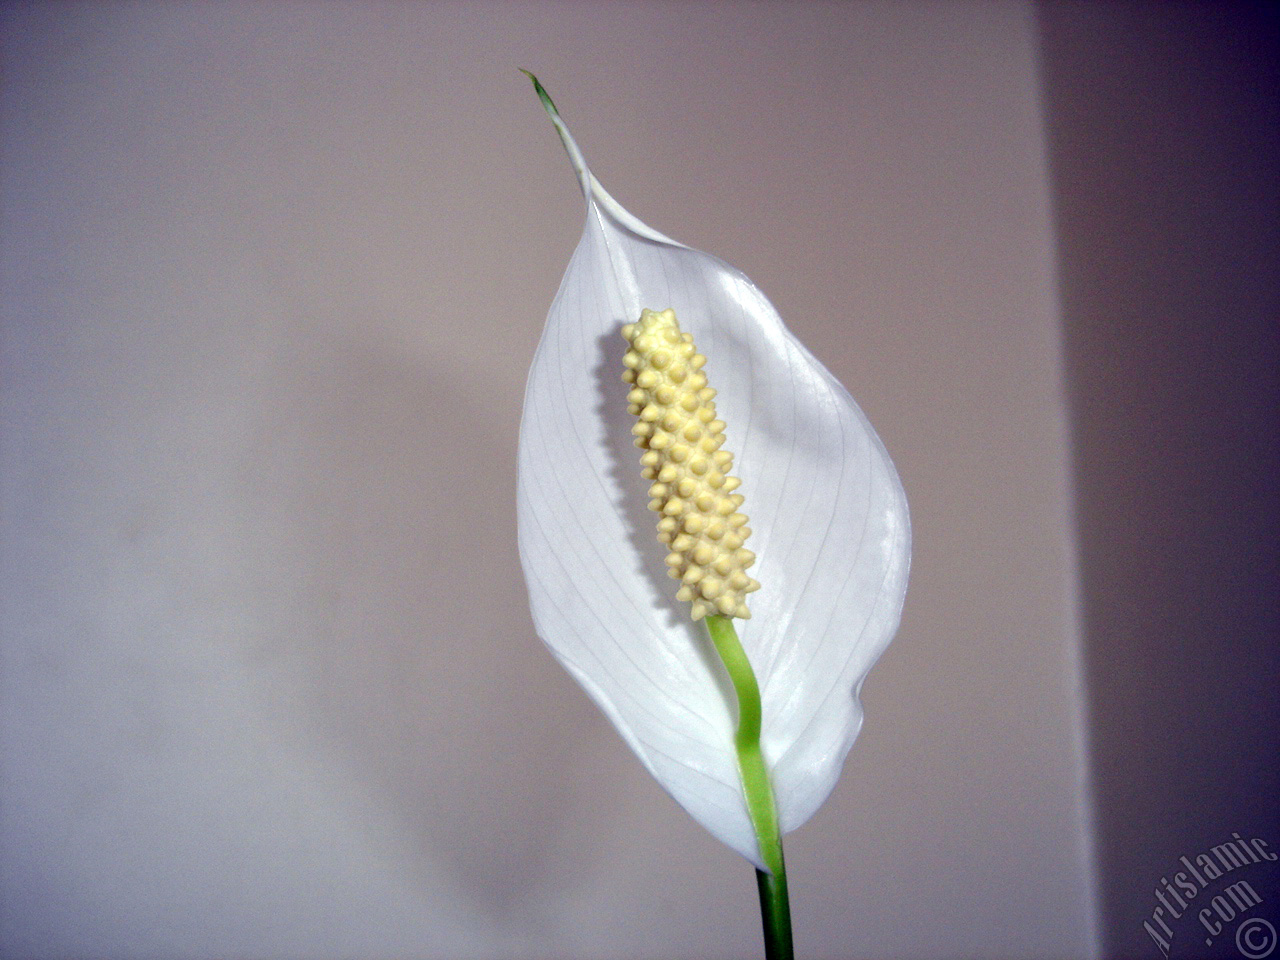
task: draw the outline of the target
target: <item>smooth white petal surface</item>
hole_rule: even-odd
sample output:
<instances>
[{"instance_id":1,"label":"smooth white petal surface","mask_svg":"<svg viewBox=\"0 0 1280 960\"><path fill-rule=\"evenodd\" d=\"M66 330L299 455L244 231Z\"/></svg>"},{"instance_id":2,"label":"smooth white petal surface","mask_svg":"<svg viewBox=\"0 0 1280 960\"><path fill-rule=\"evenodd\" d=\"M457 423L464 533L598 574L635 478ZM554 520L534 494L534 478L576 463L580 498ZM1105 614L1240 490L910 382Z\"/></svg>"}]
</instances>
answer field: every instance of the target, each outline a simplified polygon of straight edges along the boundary
<instances>
[{"instance_id":1,"label":"smooth white petal surface","mask_svg":"<svg viewBox=\"0 0 1280 960\"><path fill-rule=\"evenodd\" d=\"M718 259L669 240L636 220L601 189L559 120L555 118L588 193L586 226L553 305L530 371L520 434L518 504L520 550L536 629L555 655L601 707L650 772L683 807L718 838L760 866L761 862L743 799L733 745L736 701L702 624L692 622L667 573L630 428L621 360L627 346L619 330L646 309L672 308L702 353L746 501L761 590L751 597L752 620L735 622L762 689L764 754L771 769L782 829L790 832L810 817L831 791L862 722L857 689L897 628L907 580L911 539L905 495L885 448L847 392L785 327L771 304L743 274Z\"/></svg>"}]
</instances>

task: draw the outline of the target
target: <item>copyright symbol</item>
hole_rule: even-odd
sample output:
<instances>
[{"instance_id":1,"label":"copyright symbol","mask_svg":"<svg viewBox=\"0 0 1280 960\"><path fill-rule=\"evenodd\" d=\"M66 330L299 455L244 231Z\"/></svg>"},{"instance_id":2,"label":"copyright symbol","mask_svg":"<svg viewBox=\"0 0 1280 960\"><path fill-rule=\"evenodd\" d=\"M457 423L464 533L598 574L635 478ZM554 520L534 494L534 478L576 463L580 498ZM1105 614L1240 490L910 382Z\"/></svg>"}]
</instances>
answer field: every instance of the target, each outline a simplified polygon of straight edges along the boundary
<instances>
[{"instance_id":1,"label":"copyright symbol","mask_svg":"<svg viewBox=\"0 0 1280 960\"><path fill-rule=\"evenodd\" d=\"M1244 921L1237 929L1235 938L1237 948L1242 956L1250 960L1262 960L1270 955L1277 945L1277 932L1271 923L1264 919L1255 917Z\"/></svg>"}]
</instances>

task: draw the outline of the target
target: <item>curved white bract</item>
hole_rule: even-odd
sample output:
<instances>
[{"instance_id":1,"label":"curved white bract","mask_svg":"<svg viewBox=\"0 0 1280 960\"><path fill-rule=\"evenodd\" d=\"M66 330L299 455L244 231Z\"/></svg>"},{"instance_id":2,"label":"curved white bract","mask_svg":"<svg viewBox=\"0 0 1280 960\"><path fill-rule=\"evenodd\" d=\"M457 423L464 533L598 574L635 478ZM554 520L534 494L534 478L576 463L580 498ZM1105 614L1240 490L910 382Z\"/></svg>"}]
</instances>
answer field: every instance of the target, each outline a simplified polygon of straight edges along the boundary
<instances>
[{"instance_id":1,"label":"curved white bract","mask_svg":"<svg viewBox=\"0 0 1280 960\"><path fill-rule=\"evenodd\" d=\"M623 325L638 320L642 310L672 308L707 359L705 370L718 391L716 402L750 508L759 592L752 594L751 619L736 624L763 694L763 752L770 768L783 832L801 826L830 793L862 721L857 688L896 630L907 582L910 533L905 495L885 448L847 392L787 330L769 301L743 274L716 258L669 240L623 211L591 175L558 116L552 114L588 193L586 227L552 306L529 376L519 443L518 517L520 549L535 626L550 649L599 705L652 774L697 821L758 866L762 865L740 787L733 741L735 698L700 622L692 622L666 574L666 548L656 540L627 407L628 386L622 382Z\"/></svg>"}]
</instances>

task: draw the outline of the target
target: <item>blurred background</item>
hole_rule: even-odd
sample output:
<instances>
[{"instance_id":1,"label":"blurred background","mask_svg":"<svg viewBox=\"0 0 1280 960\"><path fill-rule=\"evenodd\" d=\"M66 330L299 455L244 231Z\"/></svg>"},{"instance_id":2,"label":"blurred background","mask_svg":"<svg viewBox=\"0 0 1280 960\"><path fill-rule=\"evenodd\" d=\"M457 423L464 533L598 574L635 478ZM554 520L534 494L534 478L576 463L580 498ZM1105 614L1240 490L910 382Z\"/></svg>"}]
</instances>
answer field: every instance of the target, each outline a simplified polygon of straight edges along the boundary
<instances>
[{"instance_id":1,"label":"blurred background","mask_svg":"<svg viewBox=\"0 0 1280 960\"><path fill-rule=\"evenodd\" d=\"M541 75L608 190L650 225L742 268L861 404L895 459L912 505L916 557L901 632L863 688L867 721L831 800L788 841L798 955L815 958L1157 957L1148 922L1161 877L1236 832L1277 847L1277 267L1279 204L1276 9L1269 5L1142 3L193 3L5 4L0 159L0 615L0 954L7 958L736 958L760 951L753 871L703 832L661 791L532 632L515 544L514 463L525 371L583 221L575 177L519 66ZM1238 956L1229 934L1205 947L1182 925L1173 954ZM1280 890L1256 881L1273 917Z\"/></svg>"}]
</instances>

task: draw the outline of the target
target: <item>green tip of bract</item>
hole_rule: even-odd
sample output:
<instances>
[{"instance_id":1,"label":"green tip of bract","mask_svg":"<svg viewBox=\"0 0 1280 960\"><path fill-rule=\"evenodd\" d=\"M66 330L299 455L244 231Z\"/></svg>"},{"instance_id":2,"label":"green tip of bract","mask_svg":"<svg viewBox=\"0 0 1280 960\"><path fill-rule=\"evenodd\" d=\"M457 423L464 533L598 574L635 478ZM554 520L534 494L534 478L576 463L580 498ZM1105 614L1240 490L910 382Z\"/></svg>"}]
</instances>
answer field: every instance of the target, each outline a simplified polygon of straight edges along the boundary
<instances>
[{"instance_id":1,"label":"green tip of bract","mask_svg":"<svg viewBox=\"0 0 1280 960\"><path fill-rule=\"evenodd\" d=\"M536 92L546 111L553 117L558 117L559 113L553 101L536 76L528 70L523 68L519 68L532 82Z\"/></svg>"}]
</instances>

